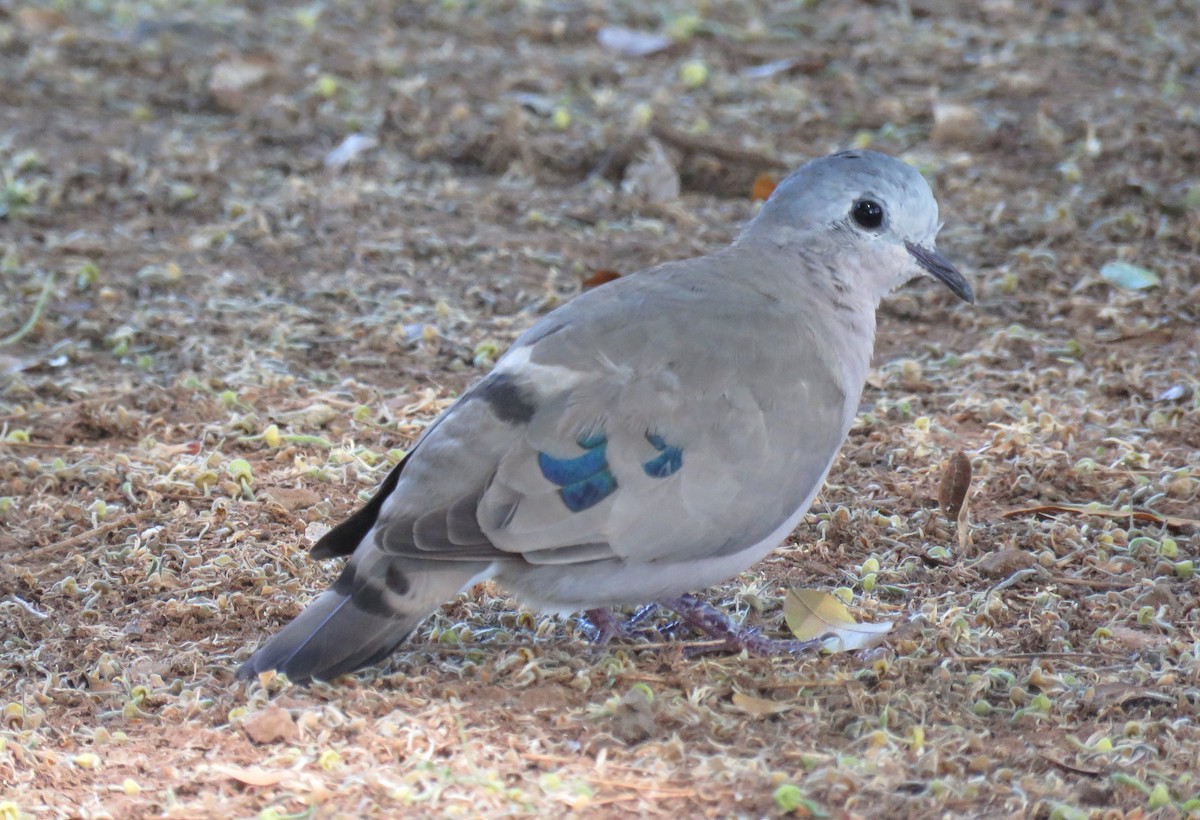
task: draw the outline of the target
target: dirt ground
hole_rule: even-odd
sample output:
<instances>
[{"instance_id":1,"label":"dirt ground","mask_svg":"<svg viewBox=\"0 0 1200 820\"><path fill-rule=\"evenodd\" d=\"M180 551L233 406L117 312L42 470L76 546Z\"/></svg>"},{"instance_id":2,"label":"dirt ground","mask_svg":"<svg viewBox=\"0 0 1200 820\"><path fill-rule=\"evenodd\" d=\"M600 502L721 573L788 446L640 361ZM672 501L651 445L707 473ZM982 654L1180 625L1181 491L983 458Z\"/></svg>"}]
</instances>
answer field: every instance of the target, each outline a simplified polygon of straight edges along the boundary
<instances>
[{"instance_id":1,"label":"dirt ground","mask_svg":"<svg viewBox=\"0 0 1200 820\"><path fill-rule=\"evenodd\" d=\"M1194 0L699 2L226 3L222 0L93 0L87 3L0 4L0 818L585 815L916 817L1200 816L1200 609L1194 563L1200 550L1200 22ZM355 508L425 425L520 332L599 270L628 271L721 248L754 212L753 185L808 158L857 144L899 154L926 172L942 204L941 248L977 286L973 309L930 281L910 284L882 307L876 361L859 419L816 506L785 548L707 597L773 635L784 635L781 602L787 587L842 588L860 620L897 622L880 649L805 658L683 657L689 637L590 647L573 621L532 616L495 586L482 585L432 618L389 666L311 689L234 681L236 664L334 577L338 563L308 560L312 540ZM974 466L967 521L951 522L937 507L943 465L960 450Z\"/></svg>"}]
</instances>

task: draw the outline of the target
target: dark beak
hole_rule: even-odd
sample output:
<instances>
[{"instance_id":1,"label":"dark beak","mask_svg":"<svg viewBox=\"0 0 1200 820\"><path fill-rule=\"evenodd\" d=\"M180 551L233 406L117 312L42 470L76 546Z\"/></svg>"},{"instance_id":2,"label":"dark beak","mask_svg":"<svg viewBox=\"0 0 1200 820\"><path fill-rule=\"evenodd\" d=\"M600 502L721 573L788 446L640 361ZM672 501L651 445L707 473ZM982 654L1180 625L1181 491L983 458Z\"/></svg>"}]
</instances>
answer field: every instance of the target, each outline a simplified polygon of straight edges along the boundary
<instances>
[{"instance_id":1,"label":"dark beak","mask_svg":"<svg viewBox=\"0 0 1200 820\"><path fill-rule=\"evenodd\" d=\"M966 302L973 304L975 300L973 291L970 285L960 272L947 260L935 250L905 241L905 245L908 251L922 268L949 288L953 293Z\"/></svg>"}]
</instances>

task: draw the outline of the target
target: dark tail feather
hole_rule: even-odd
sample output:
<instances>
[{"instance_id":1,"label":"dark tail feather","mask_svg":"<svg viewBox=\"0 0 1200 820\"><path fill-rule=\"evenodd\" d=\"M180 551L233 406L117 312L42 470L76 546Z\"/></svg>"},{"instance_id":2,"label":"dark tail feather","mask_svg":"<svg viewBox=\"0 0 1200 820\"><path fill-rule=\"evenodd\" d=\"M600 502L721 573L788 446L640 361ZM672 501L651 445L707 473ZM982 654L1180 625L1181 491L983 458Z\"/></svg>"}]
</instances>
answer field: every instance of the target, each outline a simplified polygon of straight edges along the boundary
<instances>
[{"instance_id":1,"label":"dark tail feather","mask_svg":"<svg viewBox=\"0 0 1200 820\"><path fill-rule=\"evenodd\" d=\"M370 501L351 516L322 536L311 550L311 557L319 559L351 556L374 526L384 503L394 490L408 459L407 455L390 473Z\"/></svg>"},{"instance_id":2,"label":"dark tail feather","mask_svg":"<svg viewBox=\"0 0 1200 820\"><path fill-rule=\"evenodd\" d=\"M303 612L251 656L238 670L238 678L248 679L271 669L286 674L293 683L306 683L313 679L328 680L386 659L431 612L462 589L489 565L464 563L412 566L416 563L385 560L375 564L365 578L351 563L333 588L321 594ZM377 571L387 567L381 579Z\"/></svg>"},{"instance_id":3,"label":"dark tail feather","mask_svg":"<svg viewBox=\"0 0 1200 820\"><path fill-rule=\"evenodd\" d=\"M327 680L370 664L388 656L429 613L425 611L409 616L367 613L357 608L349 596L330 590L324 593L240 667L237 677L247 679L270 669L285 673L292 682L306 683L313 679Z\"/></svg>"}]
</instances>

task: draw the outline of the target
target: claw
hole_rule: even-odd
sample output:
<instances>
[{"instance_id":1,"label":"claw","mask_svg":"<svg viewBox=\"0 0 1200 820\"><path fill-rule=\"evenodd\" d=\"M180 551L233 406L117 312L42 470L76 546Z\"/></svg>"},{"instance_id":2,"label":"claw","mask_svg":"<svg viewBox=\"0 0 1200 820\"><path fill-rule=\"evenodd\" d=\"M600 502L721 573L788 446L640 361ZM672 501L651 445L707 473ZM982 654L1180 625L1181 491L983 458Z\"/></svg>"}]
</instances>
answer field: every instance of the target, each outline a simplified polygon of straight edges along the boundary
<instances>
[{"instance_id":1,"label":"claw","mask_svg":"<svg viewBox=\"0 0 1200 820\"><path fill-rule=\"evenodd\" d=\"M612 610L605 608L587 610L579 622L580 628L591 642L602 646L615 638L627 640L636 636L636 627L657 611L659 605L651 603L638 608L630 618L623 622Z\"/></svg>"},{"instance_id":2,"label":"claw","mask_svg":"<svg viewBox=\"0 0 1200 820\"><path fill-rule=\"evenodd\" d=\"M704 634L724 643L712 646L687 647L683 652L687 657L710 652L739 652L744 650L753 655L767 657L785 654L806 654L819 650L822 643L821 638L804 641L771 639L762 635L758 630L737 625L718 609L692 595L684 595L677 599L662 602L662 605L675 611L683 621Z\"/></svg>"},{"instance_id":3,"label":"claw","mask_svg":"<svg viewBox=\"0 0 1200 820\"><path fill-rule=\"evenodd\" d=\"M600 645L605 645L614 638L625 639L629 637L628 629L610 609L604 608L587 610L584 616L580 618L579 623L580 628L591 642Z\"/></svg>"}]
</instances>

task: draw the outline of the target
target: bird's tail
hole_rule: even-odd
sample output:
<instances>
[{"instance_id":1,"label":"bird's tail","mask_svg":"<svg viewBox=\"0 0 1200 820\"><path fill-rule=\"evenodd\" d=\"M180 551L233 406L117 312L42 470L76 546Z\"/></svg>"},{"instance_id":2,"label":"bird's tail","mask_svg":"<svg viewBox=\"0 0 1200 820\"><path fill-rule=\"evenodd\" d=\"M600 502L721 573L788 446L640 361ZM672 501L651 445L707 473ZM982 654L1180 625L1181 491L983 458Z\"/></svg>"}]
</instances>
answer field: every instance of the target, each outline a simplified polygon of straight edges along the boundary
<instances>
[{"instance_id":1,"label":"bird's tail","mask_svg":"<svg viewBox=\"0 0 1200 820\"><path fill-rule=\"evenodd\" d=\"M238 678L251 678L270 669L286 674L292 682L304 683L314 679L328 680L386 659L431 611L469 585L488 576L489 563L420 561L384 556L376 552L362 560L349 563L334 586L316 598L304 611L252 655L238 670Z\"/></svg>"}]
</instances>

